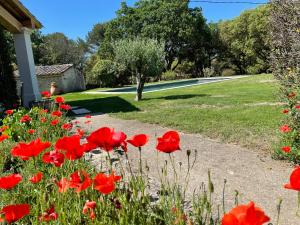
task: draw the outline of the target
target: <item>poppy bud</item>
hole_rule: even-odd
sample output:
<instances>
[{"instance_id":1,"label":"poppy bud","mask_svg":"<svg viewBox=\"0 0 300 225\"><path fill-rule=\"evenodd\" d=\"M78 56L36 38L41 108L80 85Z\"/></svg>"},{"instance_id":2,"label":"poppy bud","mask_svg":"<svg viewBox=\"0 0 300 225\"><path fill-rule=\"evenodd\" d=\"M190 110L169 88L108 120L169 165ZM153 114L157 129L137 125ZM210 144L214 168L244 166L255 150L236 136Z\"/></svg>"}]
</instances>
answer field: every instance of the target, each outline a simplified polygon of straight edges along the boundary
<instances>
[{"instance_id":1,"label":"poppy bud","mask_svg":"<svg viewBox=\"0 0 300 225\"><path fill-rule=\"evenodd\" d=\"M187 150L187 156L189 157L191 154L191 150Z\"/></svg>"}]
</instances>

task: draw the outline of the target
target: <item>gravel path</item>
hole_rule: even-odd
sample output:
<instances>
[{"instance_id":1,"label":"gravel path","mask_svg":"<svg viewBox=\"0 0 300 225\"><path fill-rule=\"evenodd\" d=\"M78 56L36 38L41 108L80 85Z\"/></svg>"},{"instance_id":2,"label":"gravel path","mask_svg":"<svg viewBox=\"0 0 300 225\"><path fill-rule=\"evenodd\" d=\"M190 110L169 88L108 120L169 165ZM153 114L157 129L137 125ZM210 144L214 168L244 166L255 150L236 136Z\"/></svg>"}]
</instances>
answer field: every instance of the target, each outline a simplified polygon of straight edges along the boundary
<instances>
[{"instance_id":1,"label":"gravel path","mask_svg":"<svg viewBox=\"0 0 300 225\"><path fill-rule=\"evenodd\" d=\"M259 206L265 210L266 214L275 219L277 214L276 205L281 197L283 200L280 223L282 225L300 225L300 217L296 217L297 199L297 192L283 189L283 184L288 182L292 167L285 162L272 160L269 156L257 150L250 150L231 144L226 144L195 134L190 134L180 133L181 137L181 145L182 151L179 151L174 154L179 169L179 162L182 162L182 167L187 169L187 159L186 150L190 149L193 153L196 148L198 156L194 167L191 173L191 177L189 187L189 194L203 182L207 182L207 171L210 169L212 173L212 178L215 188L216 201L221 203L224 180L227 179L226 190L226 199L227 211L231 208L236 189L241 195L241 202L246 203L252 200ZM87 125L89 130L94 130L100 127L105 126L113 127L118 131L120 130L126 133L129 137L135 134L144 133L150 135L150 142L143 148L143 157L147 162L150 169L150 175L154 177L158 177L158 168L161 168L168 159L167 155L162 153L158 154L155 150L156 136L160 136L169 129L156 125L147 124L136 121L127 121L113 118L106 115L94 115L91 119L91 124ZM138 152L136 149L129 147L129 156L137 164ZM182 173L179 172L179 177L184 177L186 171L182 168ZM76 118L83 123L87 119L83 117Z\"/></svg>"}]
</instances>

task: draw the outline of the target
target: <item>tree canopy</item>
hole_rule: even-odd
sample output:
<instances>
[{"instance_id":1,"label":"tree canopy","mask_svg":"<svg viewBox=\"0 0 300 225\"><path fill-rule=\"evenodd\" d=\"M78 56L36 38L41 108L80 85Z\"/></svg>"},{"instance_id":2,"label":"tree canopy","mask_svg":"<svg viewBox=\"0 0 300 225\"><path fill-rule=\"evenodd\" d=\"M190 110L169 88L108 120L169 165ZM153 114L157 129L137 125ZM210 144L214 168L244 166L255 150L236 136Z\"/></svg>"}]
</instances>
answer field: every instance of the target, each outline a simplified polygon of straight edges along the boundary
<instances>
[{"instance_id":1,"label":"tree canopy","mask_svg":"<svg viewBox=\"0 0 300 225\"><path fill-rule=\"evenodd\" d=\"M230 63L240 74L251 73L257 73L266 72L269 67L269 59L271 51L269 28L270 5L265 5L252 10L248 10L244 12L238 17L232 20L220 22L218 26L220 33L220 38L226 48L221 59L228 62L230 68Z\"/></svg>"},{"instance_id":2,"label":"tree canopy","mask_svg":"<svg viewBox=\"0 0 300 225\"><path fill-rule=\"evenodd\" d=\"M134 39L122 39L114 43L113 47L115 56L115 61L129 69L132 75L135 76L137 85L137 94L136 99L137 101L141 100L142 96L142 92L145 82L151 77L159 76L161 73L164 66L164 44L157 41L157 40L145 38L136 38Z\"/></svg>"}]
</instances>

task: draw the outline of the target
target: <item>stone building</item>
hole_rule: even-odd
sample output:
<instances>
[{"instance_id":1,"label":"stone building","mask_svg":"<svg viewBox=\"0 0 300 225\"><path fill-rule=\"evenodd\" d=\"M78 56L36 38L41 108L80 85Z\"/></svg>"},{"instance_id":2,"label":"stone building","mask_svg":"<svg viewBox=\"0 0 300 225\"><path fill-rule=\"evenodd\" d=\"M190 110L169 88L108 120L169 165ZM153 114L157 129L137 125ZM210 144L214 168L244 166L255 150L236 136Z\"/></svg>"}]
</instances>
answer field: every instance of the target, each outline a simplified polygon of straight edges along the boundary
<instances>
[{"instance_id":1,"label":"stone building","mask_svg":"<svg viewBox=\"0 0 300 225\"><path fill-rule=\"evenodd\" d=\"M56 93L58 94L71 92L85 90L85 81L83 75L78 72L72 64L61 64L63 65L40 66L35 66L35 72L37 77L38 85L40 91L50 91L51 84L55 82L56 86ZM22 91L20 90L21 84L19 73L19 71L15 71L15 74L17 82L18 90L18 95Z\"/></svg>"}]
</instances>

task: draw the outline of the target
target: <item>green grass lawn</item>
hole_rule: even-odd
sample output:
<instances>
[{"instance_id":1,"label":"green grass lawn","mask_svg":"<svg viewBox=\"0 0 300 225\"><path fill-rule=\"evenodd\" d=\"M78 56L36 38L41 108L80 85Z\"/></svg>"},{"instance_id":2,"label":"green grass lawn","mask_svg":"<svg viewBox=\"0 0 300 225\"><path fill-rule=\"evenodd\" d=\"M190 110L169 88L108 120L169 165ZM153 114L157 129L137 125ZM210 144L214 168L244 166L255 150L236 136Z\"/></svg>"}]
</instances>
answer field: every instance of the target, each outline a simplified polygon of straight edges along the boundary
<instances>
[{"instance_id":1,"label":"green grass lawn","mask_svg":"<svg viewBox=\"0 0 300 225\"><path fill-rule=\"evenodd\" d=\"M94 112L103 112L122 119L139 120L144 122L157 124L182 131L193 133L199 133L212 138L217 138L227 142L231 142L253 148L270 149L277 137L277 129L282 119L281 108L283 107L278 104L279 100L277 96L278 87L275 81L271 75L257 75L253 76L229 81L156 92L148 93L144 93L142 102L134 102L134 94L116 94L112 95L102 94L93 94L71 93L64 96L71 105L82 106Z\"/></svg>"}]
</instances>

